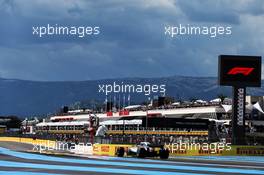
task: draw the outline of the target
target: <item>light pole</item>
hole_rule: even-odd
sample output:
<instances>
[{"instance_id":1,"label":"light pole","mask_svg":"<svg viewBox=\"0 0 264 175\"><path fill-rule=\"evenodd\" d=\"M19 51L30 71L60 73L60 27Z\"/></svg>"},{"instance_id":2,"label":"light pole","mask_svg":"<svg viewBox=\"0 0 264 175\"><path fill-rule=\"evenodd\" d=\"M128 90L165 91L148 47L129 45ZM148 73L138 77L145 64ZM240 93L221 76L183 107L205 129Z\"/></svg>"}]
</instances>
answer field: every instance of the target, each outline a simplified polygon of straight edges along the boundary
<instances>
[{"instance_id":1,"label":"light pole","mask_svg":"<svg viewBox=\"0 0 264 175\"><path fill-rule=\"evenodd\" d=\"M148 129L148 108L150 100L150 98L148 98L148 100L146 112L146 123L145 130L146 128L145 135L145 143L147 141Z\"/></svg>"}]
</instances>

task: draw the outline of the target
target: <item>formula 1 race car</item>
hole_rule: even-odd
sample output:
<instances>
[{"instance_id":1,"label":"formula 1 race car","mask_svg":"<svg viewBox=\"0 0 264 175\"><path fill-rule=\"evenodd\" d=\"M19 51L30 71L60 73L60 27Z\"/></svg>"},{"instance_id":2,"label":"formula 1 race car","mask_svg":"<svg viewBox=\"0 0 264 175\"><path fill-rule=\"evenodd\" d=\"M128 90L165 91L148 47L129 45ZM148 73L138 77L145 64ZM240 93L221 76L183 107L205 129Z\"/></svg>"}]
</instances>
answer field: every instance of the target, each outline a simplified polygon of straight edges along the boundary
<instances>
[{"instance_id":1,"label":"formula 1 race car","mask_svg":"<svg viewBox=\"0 0 264 175\"><path fill-rule=\"evenodd\" d=\"M141 143L135 146L128 149L127 154L128 156L139 157L137 158L154 157L160 157L160 159L168 159L169 155L169 150L163 147L165 146L161 145L152 145L148 142L141 142ZM125 152L125 150L123 147L119 147L117 150L116 155L120 157L123 157Z\"/></svg>"}]
</instances>

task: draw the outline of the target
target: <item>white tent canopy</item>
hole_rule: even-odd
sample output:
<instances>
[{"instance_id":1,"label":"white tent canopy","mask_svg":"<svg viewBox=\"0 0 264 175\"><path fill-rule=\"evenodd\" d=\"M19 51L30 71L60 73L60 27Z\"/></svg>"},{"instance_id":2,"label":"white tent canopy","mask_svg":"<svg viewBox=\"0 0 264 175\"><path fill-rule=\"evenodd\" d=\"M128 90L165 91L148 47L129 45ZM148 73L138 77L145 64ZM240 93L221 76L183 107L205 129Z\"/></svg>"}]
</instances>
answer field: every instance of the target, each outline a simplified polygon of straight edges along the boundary
<instances>
[{"instance_id":1,"label":"white tent canopy","mask_svg":"<svg viewBox=\"0 0 264 175\"><path fill-rule=\"evenodd\" d=\"M259 112L264 113L259 103L259 102L256 103L252 106L259 111Z\"/></svg>"},{"instance_id":2,"label":"white tent canopy","mask_svg":"<svg viewBox=\"0 0 264 175\"><path fill-rule=\"evenodd\" d=\"M221 101L221 99L219 98L217 98L210 101L212 103L220 103Z\"/></svg>"},{"instance_id":3,"label":"white tent canopy","mask_svg":"<svg viewBox=\"0 0 264 175\"><path fill-rule=\"evenodd\" d=\"M180 104L180 102L175 102L170 105L176 106L179 106Z\"/></svg>"},{"instance_id":4,"label":"white tent canopy","mask_svg":"<svg viewBox=\"0 0 264 175\"><path fill-rule=\"evenodd\" d=\"M247 104L246 106L246 110L252 111L254 107L253 106L252 104Z\"/></svg>"},{"instance_id":5,"label":"white tent canopy","mask_svg":"<svg viewBox=\"0 0 264 175\"><path fill-rule=\"evenodd\" d=\"M232 105L222 105L222 106L224 109L226 113L231 111L232 109Z\"/></svg>"},{"instance_id":6,"label":"white tent canopy","mask_svg":"<svg viewBox=\"0 0 264 175\"><path fill-rule=\"evenodd\" d=\"M140 108L142 106L140 105L131 105L124 108L127 109L133 109Z\"/></svg>"},{"instance_id":7,"label":"white tent canopy","mask_svg":"<svg viewBox=\"0 0 264 175\"><path fill-rule=\"evenodd\" d=\"M202 104L206 104L208 102L200 99L195 101L195 102Z\"/></svg>"},{"instance_id":8,"label":"white tent canopy","mask_svg":"<svg viewBox=\"0 0 264 175\"><path fill-rule=\"evenodd\" d=\"M251 110L256 109L260 112L264 114L264 112L259 103L260 102L255 103L254 105L250 104L246 105L246 110L253 111ZM224 108L225 112L230 112L232 109L232 105L220 105Z\"/></svg>"}]
</instances>

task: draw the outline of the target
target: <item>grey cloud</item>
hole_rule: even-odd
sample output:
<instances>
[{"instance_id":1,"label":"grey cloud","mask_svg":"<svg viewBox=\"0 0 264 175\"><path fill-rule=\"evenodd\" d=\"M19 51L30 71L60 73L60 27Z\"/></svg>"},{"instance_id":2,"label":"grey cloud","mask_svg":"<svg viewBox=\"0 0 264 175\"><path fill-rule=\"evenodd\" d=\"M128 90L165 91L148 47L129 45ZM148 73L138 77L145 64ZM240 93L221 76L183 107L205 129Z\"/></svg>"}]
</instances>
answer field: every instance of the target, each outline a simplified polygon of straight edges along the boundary
<instances>
[{"instance_id":1,"label":"grey cloud","mask_svg":"<svg viewBox=\"0 0 264 175\"><path fill-rule=\"evenodd\" d=\"M264 42L263 38L261 17L263 4L256 0L250 7L247 1L214 1L156 0L152 1L136 0L87 1L83 0L71 1L52 1L26 0L26 3L18 0L12 1L0 1L0 16L5 20L0 20L0 76L11 78L15 78L39 80L77 80L122 77L149 77L174 75L209 76L216 76L217 56L221 54L254 54L263 55L263 49L259 46ZM98 25L101 29L101 36L89 38L71 38L63 36L58 37L38 38L32 35L32 25L45 25L49 23L64 25ZM164 36L164 24L178 25L179 23L201 25L231 25L234 33L230 36L222 36L218 38L191 36L183 36L172 39Z\"/></svg>"},{"instance_id":2,"label":"grey cloud","mask_svg":"<svg viewBox=\"0 0 264 175\"><path fill-rule=\"evenodd\" d=\"M181 9L184 13L191 21L198 22L222 23L236 24L240 24L239 18L239 14L237 14L235 10L230 7L232 7L231 3L233 3L233 1L219 0L214 1L206 0L191 0L187 1L177 0L176 4L180 6Z\"/></svg>"}]
</instances>

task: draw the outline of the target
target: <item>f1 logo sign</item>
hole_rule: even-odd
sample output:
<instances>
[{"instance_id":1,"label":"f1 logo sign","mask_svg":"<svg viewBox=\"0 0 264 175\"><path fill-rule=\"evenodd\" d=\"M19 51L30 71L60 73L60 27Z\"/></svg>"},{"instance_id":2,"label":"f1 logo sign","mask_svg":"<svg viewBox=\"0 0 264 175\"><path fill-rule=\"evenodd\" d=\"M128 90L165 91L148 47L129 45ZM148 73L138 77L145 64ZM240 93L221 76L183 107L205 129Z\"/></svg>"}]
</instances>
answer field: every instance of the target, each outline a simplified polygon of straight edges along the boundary
<instances>
[{"instance_id":1,"label":"f1 logo sign","mask_svg":"<svg viewBox=\"0 0 264 175\"><path fill-rule=\"evenodd\" d=\"M230 75L243 74L241 75L247 76L255 69L251 67L235 67L231 69L230 69L228 73L226 74Z\"/></svg>"}]
</instances>

